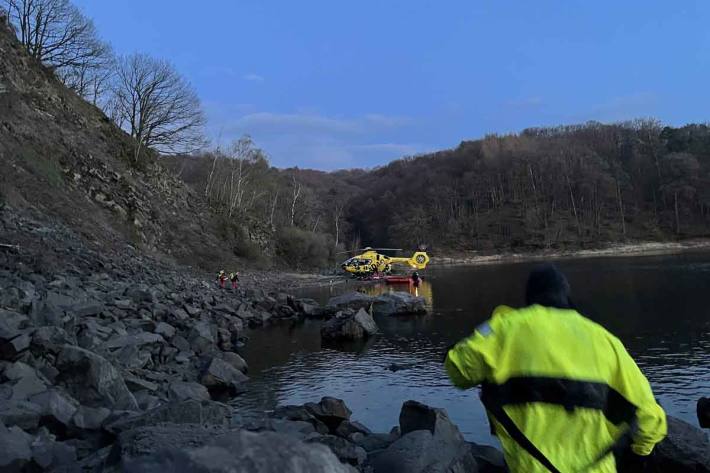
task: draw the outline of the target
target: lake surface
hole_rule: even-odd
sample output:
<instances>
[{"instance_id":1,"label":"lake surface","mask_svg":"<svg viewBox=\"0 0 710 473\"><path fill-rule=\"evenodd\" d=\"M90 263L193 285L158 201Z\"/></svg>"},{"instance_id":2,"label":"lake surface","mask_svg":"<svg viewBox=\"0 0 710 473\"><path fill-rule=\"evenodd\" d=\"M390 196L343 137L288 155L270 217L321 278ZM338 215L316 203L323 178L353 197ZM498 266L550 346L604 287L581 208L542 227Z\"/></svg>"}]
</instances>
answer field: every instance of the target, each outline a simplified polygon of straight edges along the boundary
<instances>
[{"instance_id":1,"label":"lake surface","mask_svg":"<svg viewBox=\"0 0 710 473\"><path fill-rule=\"evenodd\" d=\"M488 318L494 307L500 304L522 306L526 277L534 262L430 269L426 271L424 284L418 289L431 307L430 315L407 318L376 318L382 334L368 342L337 350L321 347L319 321L290 322L253 331L243 353L250 366L250 390L234 402L241 408L271 409L280 404L297 404L318 400L325 395L342 398L353 411L353 417L376 431L388 431L397 424L400 407L405 400L412 399L446 409L468 440L489 444L497 442L489 434L484 411L478 400L478 390L460 391L450 385L440 362L447 346L471 333L476 326ZM668 413L696 425L695 408L698 397L710 395L710 253L644 257L565 260L557 262L571 282L574 301L583 314L601 324L621 338L651 383L658 400ZM355 282L332 287L313 289L300 294L324 302L330 297L356 288ZM372 293L408 288L367 284L366 290ZM394 363L409 366L394 373L388 367Z\"/></svg>"}]
</instances>

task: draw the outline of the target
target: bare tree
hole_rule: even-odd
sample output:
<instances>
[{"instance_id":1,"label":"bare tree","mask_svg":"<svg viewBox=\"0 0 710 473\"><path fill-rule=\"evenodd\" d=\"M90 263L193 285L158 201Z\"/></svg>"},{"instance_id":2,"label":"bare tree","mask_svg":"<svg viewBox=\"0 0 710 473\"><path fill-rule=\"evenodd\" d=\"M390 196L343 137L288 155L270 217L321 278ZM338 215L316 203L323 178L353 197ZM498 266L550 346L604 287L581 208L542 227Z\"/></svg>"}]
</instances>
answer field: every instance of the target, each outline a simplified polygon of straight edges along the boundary
<instances>
[{"instance_id":1,"label":"bare tree","mask_svg":"<svg viewBox=\"0 0 710 473\"><path fill-rule=\"evenodd\" d=\"M58 71L60 75L79 69L89 70L101 67L110 53L110 49L106 43L100 40L93 22L68 0L0 0L0 6L7 10L10 23L15 27L19 39L30 55Z\"/></svg>"},{"instance_id":2,"label":"bare tree","mask_svg":"<svg viewBox=\"0 0 710 473\"><path fill-rule=\"evenodd\" d=\"M100 107L106 111L106 107L109 99L108 94L115 69L115 57L111 48L106 45L105 48L94 57L90 58L75 66L61 68L56 71L59 78L67 86L92 104Z\"/></svg>"},{"instance_id":3,"label":"bare tree","mask_svg":"<svg viewBox=\"0 0 710 473\"><path fill-rule=\"evenodd\" d=\"M141 54L133 54L118 59L115 83L112 92L112 99L109 113L114 120L136 140L134 159L138 161L142 147L153 148L164 154L171 154L192 152L203 147L205 143L203 132L205 120L199 99L193 88L176 70L169 62Z\"/></svg>"}]
</instances>

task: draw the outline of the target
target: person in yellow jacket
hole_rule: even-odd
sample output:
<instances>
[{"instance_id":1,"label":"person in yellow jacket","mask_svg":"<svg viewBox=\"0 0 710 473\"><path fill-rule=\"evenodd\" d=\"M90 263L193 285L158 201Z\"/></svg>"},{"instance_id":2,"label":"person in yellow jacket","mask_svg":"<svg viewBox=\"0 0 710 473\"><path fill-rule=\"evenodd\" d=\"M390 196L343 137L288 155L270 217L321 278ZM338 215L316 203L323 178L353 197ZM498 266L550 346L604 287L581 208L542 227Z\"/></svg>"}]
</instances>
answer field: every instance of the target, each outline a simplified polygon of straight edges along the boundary
<instances>
[{"instance_id":1,"label":"person in yellow jacket","mask_svg":"<svg viewBox=\"0 0 710 473\"><path fill-rule=\"evenodd\" d=\"M639 465L667 433L666 415L655 399L649 383L620 341L601 326L580 315L574 308L570 298L570 287L564 275L553 265L544 265L531 271L526 290L527 307L516 309L504 306L496 308L491 319L479 326L471 336L459 342L448 351L444 366L454 385L464 390L482 384L481 399L488 412L492 428L500 439L508 466L512 473L562 472L567 473L581 472L598 473L617 472L613 450L630 436L632 456Z\"/></svg>"}]
</instances>

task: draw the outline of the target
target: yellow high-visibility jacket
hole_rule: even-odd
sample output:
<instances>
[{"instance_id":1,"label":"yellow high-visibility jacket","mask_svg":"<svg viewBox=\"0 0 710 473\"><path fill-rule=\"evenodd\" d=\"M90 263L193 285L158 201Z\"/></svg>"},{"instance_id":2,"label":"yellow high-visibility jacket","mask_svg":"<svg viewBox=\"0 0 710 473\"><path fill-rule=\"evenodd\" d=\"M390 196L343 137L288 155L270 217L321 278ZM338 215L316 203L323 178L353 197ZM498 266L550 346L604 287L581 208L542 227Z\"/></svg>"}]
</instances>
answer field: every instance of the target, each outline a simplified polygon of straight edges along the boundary
<instances>
[{"instance_id":1,"label":"yellow high-visibility jacket","mask_svg":"<svg viewBox=\"0 0 710 473\"><path fill-rule=\"evenodd\" d=\"M564 473L573 473L588 467L635 422L632 449L637 455L649 455L655 445L665 437L667 429L665 413L655 400L650 385L619 339L600 326L574 311L533 305L517 310L504 306L498 307L490 320L478 327L473 335L459 342L448 352L445 364L448 375L457 387L464 389L484 384L518 428L556 468ZM550 471L513 440L497 420L492 418L493 427L501 442L508 465L512 473L533 473ZM613 455L608 455L587 471L593 473L617 472Z\"/></svg>"}]
</instances>

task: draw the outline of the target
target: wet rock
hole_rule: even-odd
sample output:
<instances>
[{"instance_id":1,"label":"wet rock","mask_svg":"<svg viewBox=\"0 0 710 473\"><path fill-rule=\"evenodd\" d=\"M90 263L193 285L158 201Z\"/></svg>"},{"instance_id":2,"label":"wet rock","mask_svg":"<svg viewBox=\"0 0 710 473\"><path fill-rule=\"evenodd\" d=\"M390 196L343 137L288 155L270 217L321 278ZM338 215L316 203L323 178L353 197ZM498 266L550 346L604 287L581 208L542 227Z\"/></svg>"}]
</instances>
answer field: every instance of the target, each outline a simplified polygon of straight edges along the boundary
<instances>
[{"instance_id":1,"label":"wet rock","mask_svg":"<svg viewBox=\"0 0 710 473\"><path fill-rule=\"evenodd\" d=\"M309 318L318 318L322 316L324 311L321 307L315 300L311 299L300 299L295 302L295 309L305 316Z\"/></svg>"},{"instance_id":2,"label":"wet rock","mask_svg":"<svg viewBox=\"0 0 710 473\"><path fill-rule=\"evenodd\" d=\"M240 371L245 374L248 372L248 366L245 360L241 356L236 353L232 352L224 352L221 356L224 361L228 363L236 369Z\"/></svg>"},{"instance_id":3,"label":"wet rock","mask_svg":"<svg viewBox=\"0 0 710 473\"><path fill-rule=\"evenodd\" d=\"M317 444L305 444L288 436L270 432L257 433L245 431L237 431L220 437L205 447L194 449L167 449L152 456L127 463L127 469L136 473L161 473L167 471L178 473L249 473L257 471L263 473L348 473L355 471L349 466L343 465L327 447Z\"/></svg>"},{"instance_id":4,"label":"wet rock","mask_svg":"<svg viewBox=\"0 0 710 473\"><path fill-rule=\"evenodd\" d=\"M215 357L211 359L203 370L200 381L209 391L213 399L223 399L226 397L232 397L243 391L243 383L247 381L248 377L228 363L220 358Z\"/></svg>"},{"instance_id":5,"label":"wet rock","mask_svg":"<svg viewBox=\"0 0 710 473\"><path fill-rule=\"evenodd\" d=\"M196 400L209 400L210 396L206 387L198 383L192 382L172 382L168 388L168 395L170 399L175 401Z\"/></svg>"},{"instance_id":6,"label":"wet rock","mask_svg":"<svg viewBox=\"0 0 710 473\"><path fill-rule=\"evenodd\" d=\"M338 458L341 462L359 467L363 464L367 457L366 451L362 448L340 437L329 435L318 435L309 440L308 443L317 443L327 446Z\"/></svg>"},{"instance_id":7,"label":"wet rock","mask_svg":"<svg viewBox=\"0 0 710 473\"><path fill-rule=\"evenodd\" d=\"M656 446L650 458L651 466L660 472L669 472L710 473L710 442L706 434L701 430L679 419L669 416L667 418L668 428L668 433L666 438Z\"/></svg>"},{"instance_id":8,"label":"wet rock","mask_svg":"<svg viewBox=\"0 0 710 473\"><path fill-rule=\"evenodd\" d=\"M326 309L334 313L338 311L341 311L349 309L354 311L358 311L361 309L369 310L375 301L375 298L358 292L351 292L331 298L326 305Z\"/></svg>"},{"instance_id":9,"label":"wet rock","mask_svg":"<svg viewBox=\"0 0 710 473\"><path fill-rule=\"evenodd\" d=\"M0 422L0 470L9 472L14 471L18 471L32 459L32 452L30 448L32 437L16 426L6 427L4 423Z\"/></svg>"},{"instance_id":10,"label":"wet rock","mask_svg":"<svg viewBox=\"0 0 710 473\"><path fill-rule=\"evenodd\" d=\"M85 406L79 406L75 412L72 419L73 425L80 429L93 430L98 430L102 427L104 422L110 416L110 410L102 407L97 408L93 408Z\"/></svg>"},{"instance_id":11,"label":"wet rock","mask_svg":"<svg viewBox=\"0 0 710 473\"><path fill-rule=\"evenodd\" d=\"M373 307L373 314L384 316L400 315L423 314L427 313L426 302L424 298L412 295L407 292L402 292L396 291L379 296L374 300Z\"/></svg>"},{"instance_id":12,"label":"wet rock","mask_svg":"<svg viewBox=\"0 0 710 473\"><path fill-rule=\"evenodd\" d=\"M402 436L383 451L371 455L371 462L375 473L464 472L477 471L477 464L471 451L470 445L466 443L457 427L451 422L443 409L432 408L414 401L406 401L400 414L400 429Z\"/></svg>"},{"instance_id":13,"label":"wet rock","mask_svg":"<svg viewBox=\"0 0 710 473\"><path fill-rule=\"evenodd\" d=\"M508 471L503 453L494 447L475 444L471 442L471 452L477 463L479 473L507 473Z\"/></svg>"},{"instance_id":14,"label":"wet rock","mask_svg":"<svg viewBox=\"0 0 710 473\"><path fill-rule=\"evenodd\" d=\"M118 433L141 427L165 423L180 424L196 424L206 426L218 426L226 428L229 424L232 413L230 406L212 401L203 401L190 400L181 402L174 402L160 406L147 412L137 415L125 417L109 423L106 427L109 432Z\"/></svg>"},{"instance_id":15,"label":"wet rock","mask_svg":"<svg viewBox=\"0 0 710 473\"><path fill-rule=\"evenodd\" d=\"M360 309L357 313L353 314L350 312L343 312L339 313L333 318L324 323L321 329L321 336L326 340L356 340L372 336L378 332L378 328L371 316L364 309Z\"/></svg>"},{"instance_id":16,"label":"wet rock","mask_svg":"<svg viewBox=\"0 0 710 473\"><path fill-rule=\"evenodd\" d=\"M113 365L102 357L92 352L75 346L65 345L59 355L57 361L57 367L60 371L57 382L64 385L68 392L83 404L93 407L104 406L117 409L137 410L138 406L134 397L128 389L121 375Z\"/></svg>"},{"instance_id":17,"label":"wet rock","mask_svg":"<svg viewBox=\"0 0 710 473\"><path fill-rule=\"evenodd\" d=\"M324 423L315 417L311 411L304 406L290 405L277 407L271 415L276 418L285 419L293 421L300 421L307 422L314 426L317 433L326 434L330 432L329 427Z\"/></svg>"},{"instance_id":18,"label":"wet rock","mask_svg":"<svg viewBox=\"0 0 710 473\"><path fill-rule=\"evenodd\" d=\"M334 429L343 421L349 420L352 413L343 400L331 397L324 397L317 403L307 403L304 405L308 411L318 419Z\"/></svg>"},{"instance_id":19,"label":"wet rock","mask_svg":"<svg viewBox=\"0 0 710 473\"><path fill-rule=\"evenodd\" d=\"M697 405L697 415L699 424L701 428L710 428L710 398L704 398L699 399Z\"/></svg>"}]
</instances>

